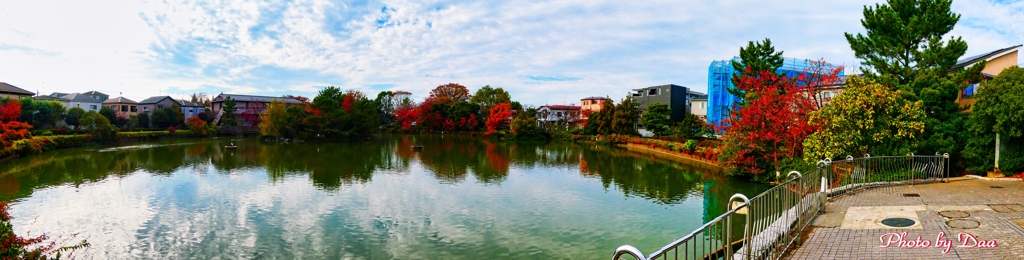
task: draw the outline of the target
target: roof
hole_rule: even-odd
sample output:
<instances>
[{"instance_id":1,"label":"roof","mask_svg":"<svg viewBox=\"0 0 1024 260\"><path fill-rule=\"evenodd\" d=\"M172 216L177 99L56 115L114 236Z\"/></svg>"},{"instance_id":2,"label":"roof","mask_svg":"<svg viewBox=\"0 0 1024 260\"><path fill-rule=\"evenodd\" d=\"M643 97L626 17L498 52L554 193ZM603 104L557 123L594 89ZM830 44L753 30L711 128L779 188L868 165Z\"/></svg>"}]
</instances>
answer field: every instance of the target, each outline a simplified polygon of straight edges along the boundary
<instances>
[{"instance_id":1,"label":"roof","mask_svg":"<svg viewBox=\"0 0 1024 260\"><path fill-rule=\"evenodd\" d=\"M169 96L154 96L149 98L148 98L138 102L138 104L153 104L158 103L165 99L170 99L173 101L175 100Z\"/></svg>"},{"instance_id":2,"label":"roof","mask_svg":"<svg viewBox=\"0 0 1024 260\"><path fill-rule=\"evenodd\" d=\"M543 108L547 108L551 110L580 110L581 108L580 106L576 106L558 105L545 105L547 106L542 106L538 107L538 109Z\"/></svg>"},{"instance_id":3,"label":"roof","mask_svg":"<svg viewBox=\"0 0 1024 260\"><path fill-rule=\"evenodd\" d=\"M109 95L96 91L89 91L82 94L90 95L94 95L109 96Z\"/></svg>"},{"instance_id":4,"label":"roof","mask_svg":"<svg viewBox=\"0 0 1024 260\"><path fill-rule=\"evenodd\" d=\"M696 97L691 100L697 101L695 100L705 100L705 102L708 98L708 96L707 95L703 95L705 96Z\"/></svg>"},{"instance_id":5,"label":"roof","mask_svg":"<svg viewBox=\"0 0 1024 260\"><path fill-rule=\"evenodd\" d=\"M229 97L234 100L244 102L260 102L267 103L272 102L276 99L287 104L301 104L302 102L293 98L282 97L260 96L251 95L229 94L220 94L212 100L212 103L224 102L225 99Z\"/></svg>"},{"instance_id":6,"label":"roof","mask_svg":"<svg viewBox=\"0 0 1024 260\"><path fill-rule=\"evenodd\" d=\"M48 100L65 102L69 102L71 100L65 99L67 98L56 97L48 95L38 95L38 96L31 97L36 100Z\"/></svg>"},{"instance_id":7,"label":"roof","mask_svg":"<svg viewBox=\"0 0 1024 260\"><path fill-rule=\"evenodd\" d=\"M183 107L202 107L202 105L190 101L182 100L177 100L178 103Z\"/></svg>"},{"instance_id":8,"label":"roof","mask_svg":"<svg viewBox=\"0 0 1024 260\"><path fill-rule=\"evenodd\" d=\"M633 91L637 91L655 88L664 87L668 87L672 88L677 87L685 88L685 86L683 86L672 84L663 84L665 85L660 85L652 86L636 89L632 89Z\"/></svg>"},{"instance_id":9,"label":"roof","mask_svg":"<svg viewBox=\"0 0 1024 260\"><path fill-rule=\"evenodd\" d=\"M102 102L104 104L138 104L138 102L122 97L116 97L118 98L114 98L108 99Z\"/></svg>"},{"instance_id":10,"label":"roof","mask_svg":"<svg viewBox=\"0 0 1024 260\"><path fill-rule=\"evenodd\" d=\"M951 69L958 69L967 67L972 65L982 60L986 60L986 61L994 59L1010 53L1019 49L1023 46L1021 45L1017 45L973 56L968 57L957 61L957 63Z\"/></svg>"},{"instance_id":11,"label":"roof","mask_svg":"<svg viewBox=\"0 0 1024 260\"><path fill-rule=\"evenodd\" d=\"M10 93L22 95L34 95L35 93L17 87L4 82L0 82L0 93Z\"/></svg>"},{"instance_id":12,"label":"roof","mask_svg":"<svg viewBox=\"0 0 1024 260\"><path fill-rule=\"evenodd\" d=\"M72 102L81 102L100 103L101 101L91 96L80 93L73 93L65 95L60 97L66 99Z\"/></svg>"},{"instance_id":13,"label":"roof","mask_svg":"<svg viewBox=\"0 0 1024 260\"><path fill-rule=\"evenodd\" d=\"M48 96L55 97L62 97L68 95L68 93L54 92Z\"/></svg>"},{"instance_id":14,"label":"roof","mask_svg":"<svg viewBox=\"0 0 1024 260\"><path fill-rule=\"evenodd\" d=\"M580 100L602 100L606 99L606 97L594 96L590 96L592 97L587 97Z\"/></svg>"}]
</instances>

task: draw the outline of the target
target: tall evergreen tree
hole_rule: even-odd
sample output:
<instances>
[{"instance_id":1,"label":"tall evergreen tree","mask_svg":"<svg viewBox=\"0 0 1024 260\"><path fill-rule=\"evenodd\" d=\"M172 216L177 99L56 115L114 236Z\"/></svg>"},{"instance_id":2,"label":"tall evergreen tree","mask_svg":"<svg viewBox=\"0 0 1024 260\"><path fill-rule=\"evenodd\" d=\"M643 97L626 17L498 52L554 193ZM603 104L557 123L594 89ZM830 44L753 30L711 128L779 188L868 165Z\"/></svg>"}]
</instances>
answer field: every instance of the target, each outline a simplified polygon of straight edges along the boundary
<instances>
[{"instance_id":1,"label":"tall evergreen tree","mask_svg":"<svg viewBox=\"0 0 1024 260\"><path fill-rule=\"evenodd\" d=\"M904 85L912 82L924 71L933 69L945 74L966 51L968 46L959 36L943 42L943 36L953 29L961 16L950 11L951 0L890 0L885 4L876 4L874 8L865 5L863 13L865 18L860 21L866 30L866 35L845 33L846 37L857 58L861 59L863 63L862 70L867 78L877 78L878 82L888 85Z\"/></svg>"},{"instance_id":2,"label":"tall evergreen tree","mask_svg":"<svg viewBox=\"0 0 1024 260\"><path fill-rule=\"evenodd\" d=\"M736 87L740 78L744 76L755 77L762 71L767 71L774 73L783 65L784 59L782 56L783 52L781 51L776 52L775 48L772 45L770 39L767 38L761 42L750 41L746 47L741 47L739 54L740 60L734 60L730 63L738 73L734 74L732 78L733 86L728 89L728 92L746 101L746 92ZM740 106L745 102L741 102Z\"/></svg>"}]
</instances>

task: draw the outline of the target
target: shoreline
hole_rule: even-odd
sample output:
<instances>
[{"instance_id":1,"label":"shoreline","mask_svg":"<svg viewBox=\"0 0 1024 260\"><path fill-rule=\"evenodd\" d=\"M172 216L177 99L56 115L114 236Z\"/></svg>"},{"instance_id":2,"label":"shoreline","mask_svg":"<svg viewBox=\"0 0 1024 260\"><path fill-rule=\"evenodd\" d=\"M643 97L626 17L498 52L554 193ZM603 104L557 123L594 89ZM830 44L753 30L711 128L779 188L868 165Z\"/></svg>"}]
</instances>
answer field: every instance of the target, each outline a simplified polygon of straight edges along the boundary
<instances>
[{"instance_id":1,"label":"shoreline","mask_svg":"<svg viewBox=\"0 0 1024 260\"><path fill-rule=\"evenodd\" d=\"M646 147L636 144L620 144L616 146L627 148L627 150L640 152L668 157L674 159L680 160L686 162L694 162L699 163L703 165L715 167L717 169L721 169L721 166L716 163L700 159L692 158L687 155L674 153L658 149L654 149Z\"/></svg>"}]
</instances>

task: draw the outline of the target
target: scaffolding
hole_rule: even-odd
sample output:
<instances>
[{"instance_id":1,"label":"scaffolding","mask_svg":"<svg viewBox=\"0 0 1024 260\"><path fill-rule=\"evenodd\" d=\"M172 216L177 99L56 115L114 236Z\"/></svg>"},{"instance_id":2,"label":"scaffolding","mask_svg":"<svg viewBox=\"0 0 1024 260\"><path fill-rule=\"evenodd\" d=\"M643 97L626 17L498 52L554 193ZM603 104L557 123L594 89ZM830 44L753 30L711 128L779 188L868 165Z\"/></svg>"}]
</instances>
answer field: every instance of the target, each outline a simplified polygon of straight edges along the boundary
<instances>
[{"instance_id":1,"label":"scaffolding","mask_svg":"<svg viewBox=\"0 0 1024 260\"><path fill-rule=\"evenodd\" d=\"M735 88L731 80L733 74L738 73L731 64L733 60L740 61L739 57L735 57L731 60L725 60L713 61L709 67L708 86L708 101L707 118L709 123L717 127L729 127L723 124L723 120L728 118L735 105L742 101L742 98L731 94L728 89ZM788 58L784 58L783 65L775 72L790 77L796 77L813 67L817 61L806 59ZM827 72L836 68L838 66L828 63L821 65L821 71ZM838 76L843 77L844 72L840 71Z\"/></svg>"}]
</instances>

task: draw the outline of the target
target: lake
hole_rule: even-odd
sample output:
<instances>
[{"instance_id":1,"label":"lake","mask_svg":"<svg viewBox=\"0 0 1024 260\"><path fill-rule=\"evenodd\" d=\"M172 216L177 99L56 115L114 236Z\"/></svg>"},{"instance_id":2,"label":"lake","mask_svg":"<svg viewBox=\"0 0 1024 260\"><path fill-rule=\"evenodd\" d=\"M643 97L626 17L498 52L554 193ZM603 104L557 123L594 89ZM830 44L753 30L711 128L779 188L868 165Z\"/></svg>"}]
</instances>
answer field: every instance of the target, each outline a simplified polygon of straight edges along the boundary
<instances>
[{"instance_id":1,"label":"lake","mask_svg":"<svg viewBox=\"0 0 1024 260\"><path fill-rule=\"evenodd\" d=\"M724 212L728 198L737 192L753 197L769 186L725 177L714 168L674 161L612 147L561 143L512 143L467 137L394 135L373 141L342 143L267 143L252 139L181 139L127 144L119 146L68 149L0 162L0 199L11 202L12 225L20 235L45 233L53 237L87 239L91 246L76 253L79 257L103 259L146 258L177 259L211 258L362 259L562 259L567 258L608 259L618 245L631 244L649 254ZM237 151L222 148L230 142L238 146ZM414 144L423 146L422 152L413 149Z\"/></svg>"}]
</instances>

